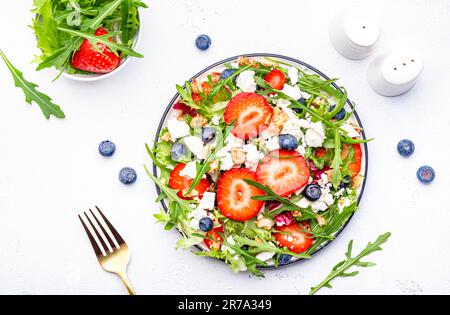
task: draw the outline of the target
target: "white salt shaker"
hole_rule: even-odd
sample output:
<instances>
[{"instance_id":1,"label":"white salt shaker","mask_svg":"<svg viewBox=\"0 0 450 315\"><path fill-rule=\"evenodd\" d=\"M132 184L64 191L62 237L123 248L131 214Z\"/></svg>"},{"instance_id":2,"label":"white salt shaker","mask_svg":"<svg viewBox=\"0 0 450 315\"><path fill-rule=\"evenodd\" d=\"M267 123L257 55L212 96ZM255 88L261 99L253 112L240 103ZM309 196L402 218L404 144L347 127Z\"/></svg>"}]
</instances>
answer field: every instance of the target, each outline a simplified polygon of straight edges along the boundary
<instances>
[{"instance_id":1,"label":"white salt shaker","mask_svg":"<svg viewBox=\"0 0 450 315\"><path fill-rule=\"evenodd\" d=\"M416 51L408 49L402 49L381 55L374 59L369 66L367 73L367 78L369 83L375 92L384 96L396 96L404 93L413 87L423 70L424 62L420 53Z\"/></svg>"},{"instance_id":2,"label":"white salt shaker","mask_svg":"<svg viewBox=\"0 0 450 315\"><path fill-rule=\"evenodd\" d=\"M361 59L366 57L371 54L380 35L381 29L378 17L370 9L359 6L355 6L346 8L338 13L331 22L329 31L332 44L337 51L344 56L351 59Z\"/></svg>"}]
</instances>

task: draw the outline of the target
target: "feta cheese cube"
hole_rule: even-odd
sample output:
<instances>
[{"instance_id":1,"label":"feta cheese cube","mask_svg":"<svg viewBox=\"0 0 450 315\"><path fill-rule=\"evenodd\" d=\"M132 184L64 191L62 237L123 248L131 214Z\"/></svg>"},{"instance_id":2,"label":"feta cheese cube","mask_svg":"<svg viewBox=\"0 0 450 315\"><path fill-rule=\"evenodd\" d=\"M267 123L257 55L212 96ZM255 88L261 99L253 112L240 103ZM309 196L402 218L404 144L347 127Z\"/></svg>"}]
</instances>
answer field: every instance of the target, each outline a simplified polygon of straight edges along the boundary
<instances>
[{"instance_id":1,"label":"feta cheese cube","mask_svg":"<svg viewBox=\"0 0 450 315\"><path fill-rule=\"evenodd\" d=\"M302 94L298 86L293 86L286 84L285 84L283 89L282 92L288 96L296 100L300 99L302 96Z\"/></svg>"},{"instance_id":2,"label":"feta cheese cube","mask_svg":"<svg viewBox=\"0 0 450 315\"><path fill-rule=\"evenodd\" d=\"M352 138L361 136L360 135L358 131L356 131L356 129L354 127L347 123L346 123L342 125L341 128L342 129L346 132L347 132L347 135Z\"/></svg>"},{"instance_id":3,"label":"feta cheese cube","mask_svg":"<svg viewBox=\"0 0 450 315\"><path fill-rule=\"evenodd\" d=\"M325 139L325 132L323 126L321 122L318 122L314 123L310 123L310 128L306 131L305 136L306 144L311 147L321 147Z\"/></svg>"},{"instance_id":4,"label":"feta cheese cube","mask_svg":"<svg viewBox=\"0 0 450 315\"><path fill-rule=\"evenodd\" d=\"M276 253L272 252L266 251L267 252L262 252L256 255L255 258L260 260L261 261L265 262L272 258L275 254Z\"/></svg>"},{"instance_id":5,"label":"feta cheese cube","mask_svg":"<svg viewBox=\"0 0 450 315\"><path fill-rule=\"evenodd\" d=\"M196 166L197 161L192 161L188 163L187 163L185 167L180 171L179 175L185 177L188 179L193 179L195 178L197 173Z\"/></svg>"},{"instance_id":6,"label":"feta cheese cube","mask_svg":"<svg viewBox=\"0 0 450 315\"><path fill-rule=\"evenodd\" d=\"M288 75L292 85L296 85L297 84L299 80L298 77L298 72L299 72L297 68L293 67L289 67L288 70Z\"/></svg>"},{"instance_id":7,"label":"feta cheese cube","mask_svg":"<svg viewBox=\"0 0 450 315\"><path fill-rule=\"evenodd\" d=\"M280 137L276 136L271 138L265 143L267 149L270 151L276 150L280 148L279 143L279 138Z\"/></svg>"},{"instance_id":8,"label":"feta cheese cube","mask_svg":"<svg viewBox=\"0 0 450 315\"><path fill-rule=\"evenodd\" d=\"M215 202L216 194L211 192L205 192L203 195L203 197L200 202L197 208L199 210L213 210L215 205Z\"/></svg>"},{"instance_id":9,"label":"feta cheese cube","mask_svg":"<svg viewBox=\"0 0 450 315\"><path fill-rule=\"evenodd\" d=\"M250 70L247 70L239 74L236 80L236 86L242 90L244 92L255 92L257 87L257 85L254 79L255 72Z\"/></svg>"},{"instance_id":10,"label":"feta cheese cube","mask_svg":"<svg viewBox=\"0 0 450 315\"><path fill-rule=\"evenodd\" d=\"M175 140L186 136L190 135L190 128L188 124L183 120L181 121L176 118L177 117L171 117L167 122L167 127L170 134L171 138Z\"/></svg>"},{"instance_id":11,"label":"feta cheese cube","mask_svg":"<svg viewBox=\"0 0 450 315\"><path fill-rule=\"evenodd\" d=\"M190 136L183 138L183 141L188 148L197 158L202 159L203 159L203 141L199 137L193 136Z\"/></svg>"}]
</instances>

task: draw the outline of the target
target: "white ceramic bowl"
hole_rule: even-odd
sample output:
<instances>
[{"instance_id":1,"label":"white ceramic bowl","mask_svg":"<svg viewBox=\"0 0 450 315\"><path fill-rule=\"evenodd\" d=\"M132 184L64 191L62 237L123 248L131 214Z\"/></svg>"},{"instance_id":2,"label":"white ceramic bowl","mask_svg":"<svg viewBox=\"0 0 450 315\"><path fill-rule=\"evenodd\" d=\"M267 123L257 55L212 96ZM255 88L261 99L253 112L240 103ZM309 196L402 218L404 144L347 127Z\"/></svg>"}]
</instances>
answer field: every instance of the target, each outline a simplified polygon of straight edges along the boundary
<instances>
[{"instance_id":1,"label":"white ceramic bowl","mask_svg":"<svg viewBox=\"0 0 450 315\"><path fill-rule=\"evenodd\" d=\"M120 65L116 69L111 72L104 74L70 74L64 71L61 75L66 78L78 81L82 81L87 82L102 80L110 77L122 70L130 61L133 57L129 56L122 60ZM142 32L142 19L140 19L140 27L134 39L133 46L132 45L133 50L137 50L139 46L141 40Z\"/></svg>"}]
</instances>

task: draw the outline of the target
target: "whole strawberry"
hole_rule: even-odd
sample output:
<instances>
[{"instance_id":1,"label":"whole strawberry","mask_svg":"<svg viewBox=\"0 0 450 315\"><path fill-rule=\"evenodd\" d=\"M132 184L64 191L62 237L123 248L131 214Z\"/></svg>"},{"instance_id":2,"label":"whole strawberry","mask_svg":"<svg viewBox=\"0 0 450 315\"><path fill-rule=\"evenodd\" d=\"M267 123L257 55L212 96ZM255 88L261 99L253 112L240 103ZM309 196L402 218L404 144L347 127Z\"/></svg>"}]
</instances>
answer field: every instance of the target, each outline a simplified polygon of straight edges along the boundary
<instances>
[{"instance_id":1,"label":"whole strawberry","mask_svg":"<svg viewBox=\"0 0 450 315\"><path fill-rule=\"evenodd\" d=\"M115 55L110 49L110 48L100 43L96 43L99 51L94 49L94 48L88 40L84 40L79 50L74 53L71 62L72 66L76 69L82 70L95 73L105 74L111 72L116 69L119 65L121 60L119 56ZM95 36L102 36L108 34L108 33L105 29L100 27L95 31Z\"/></svg>"}]
</instances>

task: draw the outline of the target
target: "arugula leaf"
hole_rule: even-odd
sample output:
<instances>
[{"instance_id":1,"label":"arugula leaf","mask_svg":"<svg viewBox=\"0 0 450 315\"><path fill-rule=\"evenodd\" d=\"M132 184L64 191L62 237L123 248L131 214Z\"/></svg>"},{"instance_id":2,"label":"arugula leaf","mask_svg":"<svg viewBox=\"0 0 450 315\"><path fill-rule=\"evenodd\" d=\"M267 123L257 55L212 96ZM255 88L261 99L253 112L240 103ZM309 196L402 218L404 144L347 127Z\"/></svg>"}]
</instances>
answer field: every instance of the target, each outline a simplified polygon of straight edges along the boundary
<instances>
[{"instance_id":1,"label":"arugula leaf","mask_svg":"<svg viewBox=\"0 0 450 315\"><path fill-rule=\"evenodd\" d=\"M120 51L134 57L143 58L144 56L125 45L110 41L108 39L121 33L119 32L112 32L102 36L96 36L92 34L63 27L58 27L58 31L59 30L66 33L84 38L88 40L94 48L98 48L97 44L100 43L104 45L109 47L111 50L117 54L117 51Z\"/></svg>"},{"instance_id":2,"label":"arugula leaf","mask_svg":"<svg viewBox=\"0 0 450 315\"><path fill-rule=\"evenodd\" d=\"M264 201L273 200L278 201L287 206L286 210L282 211L291 210L297 210L301 212L303 221L304 220L316 217L316 214L310 210L301 208L287 198L282 197L277 194L271 189L269 187L248 179L243 179L246 183L255 187L261 190L266 193L265 195L252 197L253 200L260 200ZM277 212L270 212L271 215L278 214L278 210Z\"/></svg>"},{"instance_id":3,"label":"arugula leaf","mask_svg":"<svg viewBox=\"0 0 450 315\"><path fill-rule=\"evenodd\" d=\"M124 0L114 0L113 2L107 3L103 6L98 9L98 15L95 17L91 19L86 19L83 23L81 29L83 30L96 29L101 25L103 20L114 12Z\"/></svg>"},{"instance_id":4,"label":"arugula leaf","mask_svg":"<svg viewBox=\"0 0 450 315\"><path fill-rule=\"evenodd\" d=\"M382 249L380 246L386 242L392 234L388 232L381 235L372 243L369 242L367 246L357 255L354 257L352 257L352 252L353 240L349 242L346 254L346 260L344 260L335 265L329 275L320 283L316 286L311 288L309 295L313 295L319 291L322 287L332 288L331 281L338 277L349 277L356 276L360 271L347 272L348 269L354 266L361 267L370 267L375 266L375 263L369 262L361 261L362 258L367 256L377 251L381 251Z\"/></svg>"},{"instance_id":5,"label":"arugula leaf","mask_svg":"<svg viewBox=\"0 0 450 315\"><path fill-rule=\"evenodd\" d=\"M13 77L15 84L15 86L21 88L25 95L25 99L27 103L32 104L33 101L40 107L42 112L48 120L52 114L54 117L61 119L66 118L64 113L59 106L53 103L50 97L36 90L38 86L35 84L26 80L23 75L24 74L14 67L4 54L0 48L0 56L3 60L10 71Z\"/></svg>"},{"instance_id":6,"label":"arugula leaf","mask_svg":"<svg viewBox=\"0 0 450 315\"><path fill-rule=\"evenodd\" d=\"M130 38L129 35L128 21L130 12L129 13L130 7L130 0L124 0L122 4L122 15L121 30L122 34L121 37L122 41L124 44L128 44Z\"/></svg>"},{"instance_id":7,"label":"arugula leaf","mask_svg":"<svg viewBox=\"0 0 450 315\"><path fill-rule=\"evenodd\" d=\"M341 169L340 169L342 161L341 160L341 144L340 140L341 138L338 128L337 130L336 128L334 137L335 141L334 150L334 157L332 162L331 167L333 169L332 178L332 183L333 186L336 191L342 179Z\"/></svg>"},{"instance_id":8,"label":"arugula leaf","mask_svg":"<svg viewBox=\"0 0 450 315\"><path fill-rule=\"evenodd\" d=\"M311 256L307 254L301 253L297 254L283 249L270 242L259 242L255 240L250 239L246 237L241 236L237 235L239 236L234 236L235 241L236 241L241 245L247 245L258 249L258 252L262 252L266 251L273 252L281 254L287 254L295 257L304 258L311 258Z\"/></svg>"}]
</instances>

